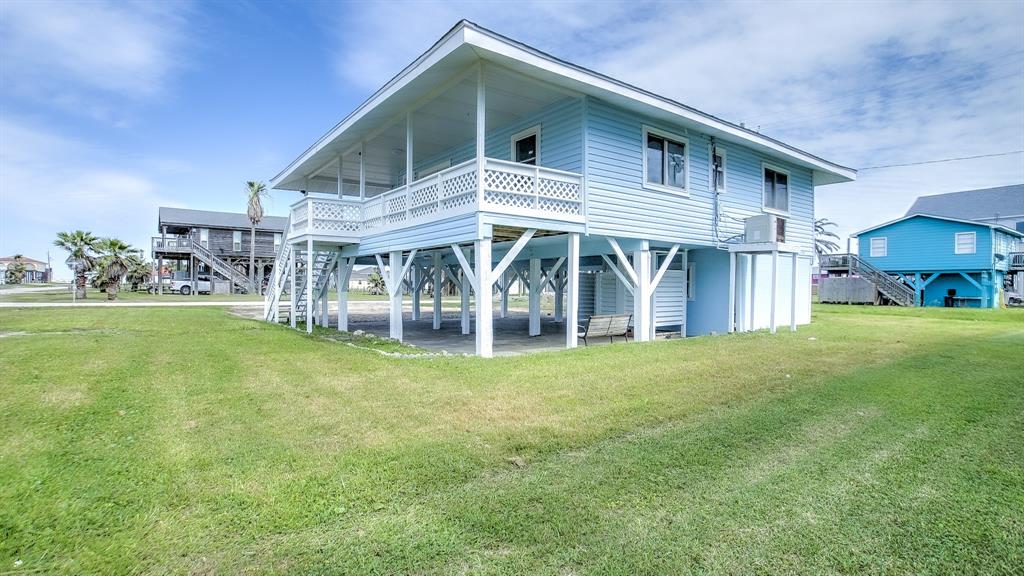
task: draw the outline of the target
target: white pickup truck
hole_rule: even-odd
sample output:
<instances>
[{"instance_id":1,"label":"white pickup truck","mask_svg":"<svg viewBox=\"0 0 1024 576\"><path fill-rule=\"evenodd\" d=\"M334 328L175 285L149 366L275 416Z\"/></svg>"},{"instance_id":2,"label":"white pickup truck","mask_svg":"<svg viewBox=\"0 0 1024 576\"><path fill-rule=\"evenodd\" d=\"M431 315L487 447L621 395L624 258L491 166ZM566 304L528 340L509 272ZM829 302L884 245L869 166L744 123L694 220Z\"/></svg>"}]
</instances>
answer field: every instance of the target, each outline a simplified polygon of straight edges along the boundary
<instances>
[{"instance_id":1,"label":"white pickup truck","mask_svg":"<svg viewBox=\"0 0 1024 576\"><path fill-rule=\"evenodd\" d=\"M186 296L192 294L193 289L191 280L165 278L162 280L164 293L178 293ZM200 276L196 284L198 294L211 294L211 284L209 276ZM158 285L152 284L147 289L148 293L155 294L159 292Z\"/></svg>"}]
</instances>

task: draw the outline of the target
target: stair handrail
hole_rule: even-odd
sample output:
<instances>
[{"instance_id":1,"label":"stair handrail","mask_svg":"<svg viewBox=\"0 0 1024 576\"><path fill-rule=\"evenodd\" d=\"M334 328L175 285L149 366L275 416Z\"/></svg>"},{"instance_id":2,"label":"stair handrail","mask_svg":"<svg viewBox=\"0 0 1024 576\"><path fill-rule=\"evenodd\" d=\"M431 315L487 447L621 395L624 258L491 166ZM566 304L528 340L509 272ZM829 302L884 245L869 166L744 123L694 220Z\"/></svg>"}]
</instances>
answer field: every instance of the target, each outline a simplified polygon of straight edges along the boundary
<instances>
[{"instance_id":1,"label":"stair handrail","mask_svg":"<svg viewBox=\"0 0 1024 576\"><path fill-rule=\"evenodd\" d=\"M886 296L905 306L910 306L914 304L915 296L913 289L895 280L888 274L865 261L855 254L847 254L850 264L850 270L875 282Z\"/></svg>"},{"instance_id":2,"label":"stair handrail","mask_svg":"<svg viewBox=\"0 0 1024 576\"><path fill-rule=\"evenodd\" d=\"M231 282L241 286L252 292L254 288L248 277L244 276L228 264L212 253L208 248L197 242L193 242L193 251L202 259L210 264L214 270L224 276Z\"/></svg>"},{"instance_id":3,"label":"stair handrail","mask_svg":"<svg viewBox=\"0 0 1024 576\"><path fill-rule=\"evenodd\" d=\"M286 269L289 261L292 256L292 251L290 243L286 242L282 242L275 257L274 264L272 269L271 278L264 301L264 318L268 321L276 321L280 298L287 276ZM289 216L285 226L285 230L290 230L291 221L291 217Z\"/></svg>"}]
</instances>

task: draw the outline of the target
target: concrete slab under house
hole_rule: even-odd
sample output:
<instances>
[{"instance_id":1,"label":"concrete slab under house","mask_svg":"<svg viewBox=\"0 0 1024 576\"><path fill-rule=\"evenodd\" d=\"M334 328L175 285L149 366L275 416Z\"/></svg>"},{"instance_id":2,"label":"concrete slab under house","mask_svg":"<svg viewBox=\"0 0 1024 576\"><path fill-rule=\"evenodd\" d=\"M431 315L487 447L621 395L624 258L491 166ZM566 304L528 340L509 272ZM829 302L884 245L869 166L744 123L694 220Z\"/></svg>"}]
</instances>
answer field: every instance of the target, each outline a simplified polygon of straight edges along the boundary
<instances>
[{"instance_id":1,"label":"concrete slab under house","mask_svg":"<svg viewBox=\"0 0 1024 576\"><path fill-rule=\"evenodd\" d=\"M442 287L460 294L459 335L473 338L473 352L487 358L511 338L548 338L555 332L562 347L578 346L579 330L592 316L624 316L635 341L647 341L666 334L685 336L796 326L810 322L810 276L815 186L854 180L856 172L750 130L556 58L463 20L428 50L272 179L272 187L303 194L291 208L286 238L276 258L264 309L267 321L280 321L287 301L291 325L349 327L346 287L354 266L376 265L383 276L389 301L388 336L412 342L427 330L442 331ZM511 285L526 286L528 311L523 322L506 322ZM554 298L552 320L541 321L542 294ZM339 286L335 314L327 300L330 286ZM406 301L411 303L408 321L401 314Z\"/></svg>"}]
</instances>

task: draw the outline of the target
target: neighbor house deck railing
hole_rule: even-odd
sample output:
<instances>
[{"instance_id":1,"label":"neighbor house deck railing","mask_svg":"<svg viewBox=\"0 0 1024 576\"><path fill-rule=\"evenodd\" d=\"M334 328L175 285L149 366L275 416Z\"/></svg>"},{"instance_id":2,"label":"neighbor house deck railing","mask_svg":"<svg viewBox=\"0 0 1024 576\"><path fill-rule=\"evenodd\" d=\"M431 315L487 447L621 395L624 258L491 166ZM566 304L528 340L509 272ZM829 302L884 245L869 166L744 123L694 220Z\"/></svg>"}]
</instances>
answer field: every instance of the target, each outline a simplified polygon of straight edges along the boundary
<instances>
[{"instance_id":1,"label":"neighbor house deck railing","mask_svg":"<svg viewBox=\"0 0 1024 576\"><path fill-rule=\"evenodd\" d=\"M487 158L483 162L482 193L478 183L481 177L476 158L365 200L318 197L307 197L292 205L290 235L295 236L305 234L329 236L358 236L370 233L376 234L476 211L584 223L584 190L581 174Z\"/></svg>"},{"instance_id":2,"label":"neighbor house deck railing","mask_svg":"<svg viewBox=\"0 0 1024 576\"><path fill-rule=\"evenodd\" d=\"M1019 271L1024 270L1024 252L1018 252L1009 254L1009 269L1015 271Z\"/></svg>"},{"instance_id":3,"label":"neighbor house deck railing","mask_svg":"<svg viewBox=\"0 0 1024 576\"><path fill-rule=\"evenodd\" d=\"M157 236L152 238L152 243L151 247L153 251L168 252L175 252L188 253L192 251L192 239L187 236L167 236L165 237Z\"/></svg>"}]
</instances>

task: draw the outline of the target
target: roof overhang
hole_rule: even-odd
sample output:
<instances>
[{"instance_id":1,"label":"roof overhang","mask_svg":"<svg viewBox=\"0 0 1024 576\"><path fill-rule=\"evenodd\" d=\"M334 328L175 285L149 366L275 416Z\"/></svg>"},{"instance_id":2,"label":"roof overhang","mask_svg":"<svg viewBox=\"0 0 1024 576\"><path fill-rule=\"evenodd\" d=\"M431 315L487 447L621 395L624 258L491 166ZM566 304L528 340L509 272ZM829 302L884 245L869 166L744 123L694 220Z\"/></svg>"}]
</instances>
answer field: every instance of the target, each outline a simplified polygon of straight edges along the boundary
<instances>
[{"instance_id":1,"label":"roof overhang","mask_svg":"<svg viewBox=\"0 0 1024 576\"><path fill-rule=\"evenodd\" d=\"M968 220L928 214L916 213L893 220L882 223L855 233L849 236L854 237L870 232L907 220L915 218L926 218L953 222L972 225L994 229L1018 237L1024 237L1024 233L1019 232L1004 226L975 220Z\"/></svg>"},{"instance_id":2,"label":"roof overhang","mask_svg":"<svg viewBox=\"0 0 1024 576\"><path fill-rule=\"evenodd\" d=\"M278 189L303 190L306 176L317 171L340 155L347 154L384 125L389 125L402 118L407 111L430 99L436 88L481 60L492 63L582 95L589 95L642 115L701 131L723 141L734 142L811 170L815 186L856 180L856 170L830 162L777 140L674 101L565 61L463 20L423 54L375 93L271 180L271 186Z\"/></svg>"}]
</instances>

